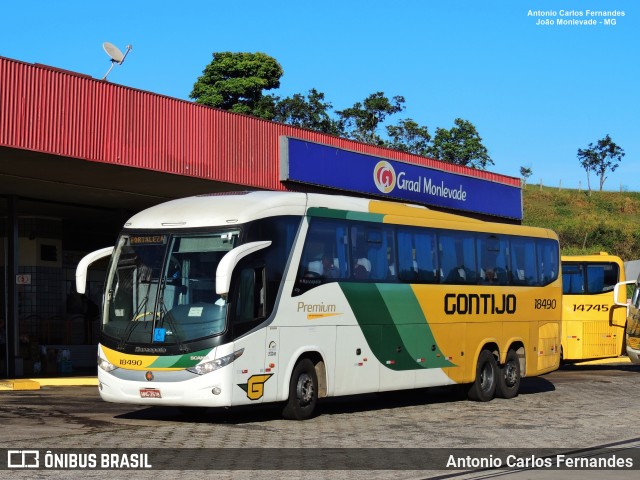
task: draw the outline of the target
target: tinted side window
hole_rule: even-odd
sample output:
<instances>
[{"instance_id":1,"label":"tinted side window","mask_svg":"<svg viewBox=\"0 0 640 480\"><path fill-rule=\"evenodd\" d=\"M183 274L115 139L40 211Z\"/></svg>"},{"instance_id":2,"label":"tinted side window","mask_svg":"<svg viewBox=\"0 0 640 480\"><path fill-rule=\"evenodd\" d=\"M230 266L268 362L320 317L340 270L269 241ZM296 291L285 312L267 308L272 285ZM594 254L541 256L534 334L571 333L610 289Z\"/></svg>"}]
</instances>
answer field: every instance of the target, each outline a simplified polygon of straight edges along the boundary
<instances>
[{"instance_id":1,"label":"tinted side window","mask_svg":"<svg viewBox=\"0 0 640 480\"><path fill-rule=\"evenodd\" d=\"M617 264L613 263L588 263L582 262L578 263L564 262L562 265L563 294L597 294L613 290L619 278L619 268Z\"/></svg>"},{"instance_id":2,"label":"tinted side window","mask_svg":"<svg viewBox=\"0 0 640 480\"><path fill-rule=\"evenodd\" d=\"M393 227L388 225L360 222L355 222L351 228L351 241L352 275L355 280L393 281L395 277L395 251Z\"/></svg>"},{"instance_id":3,"label":"tinted side window","mask_svg":"<svg viewBox=\"0 0 640 480\"><path fill-rule=\"evenodd\" d=\"M476 283L478 276L475 254L476 250L475 245L475 235L463 232L448 231L446 232L439 232L439 262L441 269L441 279L442 283L461 284Z\"/></svg>"},{"instance_id":4,"label":"tinted side window","mask_svg":"<svg viewBox=\"0 0 640 480\"><path fill-rule=\"evenodd\" d=\"M539 285L538 267L536 255L536 241L532 238L519 238L515 237L510 240L511 273L511 283L514 285Z\"/></svg>"},{"instance_id":5,"label":"tinted side window","mask_svg":"<svg viewBox=\"0 0 640 480\"><path fill-rule=\"evenodd\" d=\"M563 294L580 294L584 293L584 278L585 278L583 265L578 263L573 264L564 262L562 265Z\"/></svg>"},{"instance_id":6,"label":"tinted side window","mask_svg":"<svg viewBox=\"0 0 640 480\"><path fill-rule=\"evenodd\" d=\"M352 276L351 262L351 250L349 246L349 225L347 221L338 219L330 219L311 217L300 262L298 269L296 281L293 291L294 296L299 295L312 288L329 282L346 280Z\"/></svg>"},{"instance_id":7,"label":"tinted side window","mask_svg":"<svg viewBox=\"0 0 640 480\"><path fill-rule=\"evenodd\" d=\"M479 283L489 285L507 285L509 282L509 272L508 243L506 239L495 234L485 235L479 234L477 241L479 272Z\"/></svg>"},{"instance_id":8,"label":"tinted side window","mask_svg":"<svg viewBox=\"0 0 640 480\"><path fill-rule=\"evenodd\" d=\"M537 239L536 243L537 259L538 263L539 283L541 285L546 285L554 281L558 278L559 270L559 250L558 243L551 240L541 239Z\"/></svg>"},{"instance_id":9,"label":"tinted side window","mask_svg":"<svg viewBox=\"0 0 640 480\"><path fill-rule=\"evenodd\" d=\"M265 299L265 312L268 317L274 307L275 302L296 235L301 221L301 217L289 216L280 216L276 217L270 217L253 222L249 226L246 239L247 242L268 240L273 243L267 248L256 253L253 258L259 258L264 264L264 278L266 295Z\"/></svg>"},{"instance_id":10,"label":"tinted side window","mask_svg":"<svg viewBox=\"0 0 640 480\"><path fill-rule=\"evenodd\" d=\"M398 279L404 282L429 283L439 281L439 270L437 262L437 238L435 232L430 230L399 227L397 232L398 252Z\"/></svg>"},{"instance_id":11,"label":"tinted side window","mask_svg":"<svg viewBox=\"0 0 640 480\"><path fill-rule=\"evenodd\" d=\"M613 290L619 278L619 268L617 264L613 263L604 263L600 264L591 264L587 266L588 292L594 294Z\"/></svg>"}]
</instances>

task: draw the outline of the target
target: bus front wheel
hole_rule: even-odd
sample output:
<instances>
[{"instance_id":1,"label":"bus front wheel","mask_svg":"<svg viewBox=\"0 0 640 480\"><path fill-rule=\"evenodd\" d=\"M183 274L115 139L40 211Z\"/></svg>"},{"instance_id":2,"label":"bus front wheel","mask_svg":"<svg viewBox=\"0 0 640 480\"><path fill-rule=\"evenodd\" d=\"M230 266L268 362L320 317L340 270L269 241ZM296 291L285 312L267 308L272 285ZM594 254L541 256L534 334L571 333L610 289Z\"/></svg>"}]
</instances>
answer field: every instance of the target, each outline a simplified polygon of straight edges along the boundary
<instances>
[{"instance_id":1,"label":"bus front wheel","mask_svg":"<svg viewBox=\"0 0 640 480\"><path fill-rule=\"evenodd\" d=\"M318 395L318 382L314 364L310 359L304 358L297 363L292 373L289 390L289 398L287 403L283 410L283 417L287 419L296 420L304 420L310 418L313 414L316 406Z\"/></svg>"},{"instance_id":2,"label":"bus front wheel","mask_svg":"<svg viewBox=\"0 0 640 480\"><path fill-rule=\"evenodd\" d=\"M496 390L496 386L498 374L497 362L492 353L488 350L482 350L478 358L475 381L471 386L468 392L468 398L472 400L484 402L489 401L494 397Z\"/></svg>"},{"instance_id":3,"label":"bus front wheel","mask_svg":"<svg viewBox=\"0 0 640 480\"><path fill-rule=\"evenodd\" d=\"M520 362L517 354L512 348L508 352L504 365L498 370L498 379L496 387L496 395L501 398L508 399L517 396L520 384L521 376Z\"/></svg>"}]
</instances>

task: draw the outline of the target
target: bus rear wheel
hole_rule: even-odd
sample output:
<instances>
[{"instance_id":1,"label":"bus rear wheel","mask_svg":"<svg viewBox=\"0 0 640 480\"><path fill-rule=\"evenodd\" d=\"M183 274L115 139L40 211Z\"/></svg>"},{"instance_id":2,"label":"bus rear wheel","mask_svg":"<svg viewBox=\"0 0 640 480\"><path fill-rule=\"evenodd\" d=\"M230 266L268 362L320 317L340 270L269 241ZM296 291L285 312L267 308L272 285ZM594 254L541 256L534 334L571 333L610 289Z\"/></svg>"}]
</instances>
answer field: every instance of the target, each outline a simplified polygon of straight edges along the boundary
<instances>
[{"instance_id":1,"label":"bus rear wheel","mask_svg":"<svg viewBox=\"0 0 640 480\"><path fill-rule=\"evenodd\" d=\"M488 350L482 350L478 358L475 381L471 386L468 392L468 398L472 400L484 402L489 401L493 399L496 391L496 386L498 374L497 362L492 353Z\"/></svg>"},{"instance_id":2,"label":"bus rear wheel","mask_svg":"<svg viewBox=\"0 0 640 480\"><path fill-rule=\"evenodd\" d=\"M512 348L508 352L504 365L498 370L498 378L496 386L496 395L501 398L508 399L517 396L519 389L521 377L520 361L516 352Z\"/></svg>"},{"instance_id":3,"label":"bus rear wheel","mask_svg":"<svg viewBox=\"0 0 640 480\"><path fill-rule=\"evenodd\" d=\"M304 358L297 363L292 373L289 390L289 398L287 403L282 412L284 418L294 420L304 420L310 418L313 414L317 403L318 393L318 382L314 364L310 359Z\"/></svg>"}]
</instances>

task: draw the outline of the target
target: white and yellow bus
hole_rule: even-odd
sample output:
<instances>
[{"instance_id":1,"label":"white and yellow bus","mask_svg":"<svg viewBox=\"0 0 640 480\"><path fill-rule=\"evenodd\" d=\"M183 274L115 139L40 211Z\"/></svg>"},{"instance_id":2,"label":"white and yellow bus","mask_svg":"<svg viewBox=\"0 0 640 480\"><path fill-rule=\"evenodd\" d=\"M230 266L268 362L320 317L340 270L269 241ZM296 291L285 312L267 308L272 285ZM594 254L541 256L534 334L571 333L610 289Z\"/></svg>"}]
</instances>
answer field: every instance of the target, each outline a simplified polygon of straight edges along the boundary
<instances>
[{"instance_id":1,"label":"white and yellow bus","mask_svg":"<svg viewBox=\"0 0 640 480\"><path fill-rule=\"evenodd\" d=\"M614 291L616 284L625 281L624 263L619 257L602 252L595 255L561 256L563 293L562 336L562 361L575 361L619 356L624 354L624 345L626 314L626 309L620 308L618 304L626 301L625 291Z\"/></svg>"},{"instance_id":2,"label":"white and yellow bus","mask_svg":"<svg viewBox=\"0 0 640 480\"><path fill-rule=\"evenodd\" d=\"M247 192L185 198L153 207L129 219L115 246L88 255L77 267L77 289L82 293L89 263L111 254L102 311L98 374L100 394L105 401L152 405L218 407L283 401L285 418L302 419L312 416L318 398L343 395L466 383L470 399L489 401L496 395L507 398L517 395L521 377L543 374L558 368L560 359L561 286L558 238L549 230L479 221L409 205L351 197L285 192Z\"/></svg>"}]
</instances>

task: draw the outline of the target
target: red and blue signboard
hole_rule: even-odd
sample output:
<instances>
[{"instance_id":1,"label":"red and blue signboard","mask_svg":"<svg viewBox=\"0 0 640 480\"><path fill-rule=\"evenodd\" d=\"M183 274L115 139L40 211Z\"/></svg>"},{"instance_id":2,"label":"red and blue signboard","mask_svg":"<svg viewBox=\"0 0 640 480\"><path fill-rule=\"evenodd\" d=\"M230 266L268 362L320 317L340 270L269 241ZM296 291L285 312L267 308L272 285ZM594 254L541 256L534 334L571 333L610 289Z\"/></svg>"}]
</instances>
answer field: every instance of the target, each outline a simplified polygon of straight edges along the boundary
<instances>
[{"instance_id":1,"label":"red and blue signboard","mask_svg":"<svg viewBox=\"0 0 640 480\"><path fill-rule=\"evenodd\" d=\"M521 220L523 216L521 188L485 179L467 176L419 165L406 163L288 137L280 137L280 180L314 185L413 203Z\"/></svg>"}]
</instances>

